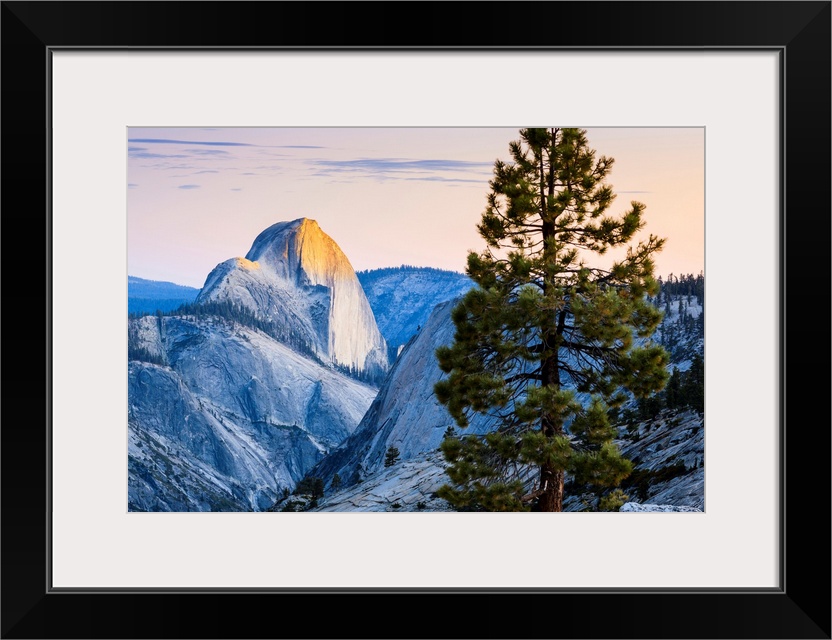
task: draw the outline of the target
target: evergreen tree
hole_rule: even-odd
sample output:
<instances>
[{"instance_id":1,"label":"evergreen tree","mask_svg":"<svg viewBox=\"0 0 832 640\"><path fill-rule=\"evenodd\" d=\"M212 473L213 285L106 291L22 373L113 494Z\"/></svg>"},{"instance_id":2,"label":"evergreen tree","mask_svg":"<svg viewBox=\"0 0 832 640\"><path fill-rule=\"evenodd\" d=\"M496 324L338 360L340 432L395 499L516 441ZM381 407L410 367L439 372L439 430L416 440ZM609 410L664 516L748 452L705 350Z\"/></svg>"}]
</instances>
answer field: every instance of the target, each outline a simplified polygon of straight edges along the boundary
<instances>
[{"instance_id":1,"label":"evergreen tree","mask_svg":"<svg viewBox=\"0 0 832 640\"><path fill-rule=\"evenodd\" d=\"M387 449L385 456L384 465L385 469L386 468L394 465L398 460L400 455L400 451L395 447L391 447Z\"/></svg>"},{"instance_id":2,"label":"evergreen tree","mask_svg":"<svg viewBox=\"0 0 832 640\"><path fill-rule=\"evenodd\" d=\"M293 493L296 495L302 495L310 497L314 503L317 503L317 499L324 496L324 482L322 478L315 476L304 476L297 484Z\"/></svg>"},{"instance_id":3,"label":"evergreen tree","mask_svg":"<svg viewBox=\"0 0 832 640\"><path fill-rule=\"evenodd\" d=\"M665 390L665 402L667 407L673 409L683 405L682 390L682 377L678 369L674 366L673 371Z\"/></svg>"},{"instance_id":4,"label":"evergreen tree","mask_svg":"<svg viewBox=\"0 0 832 640\"><path fill-rule=\"evenodd\" d=\"M444 485L438 494L460 509L562 511L566 473L579 484L592 486L599 495L618 485L633 467L613 443L616 431L609 418L611 409L622 406L629 392L644 398L663 388L667 378L668 353L648 340L661 320L661 313L648 299L658 293L652 256L665 242L653 236L633 246L629 243L643 226L644 205L635 201L618 217L607 213L615 195L605 180L614 160L595 156L582 129L521 129L520 140L510 143L511 162L496 161L487 206L477 227L487 246L483 253L469 252L466 272L477 284L452 312L456 330L454 344L436 350L440 367L449 376L435 385L435 393L461 428L467 426L473 413L485 413L497 419L497 430L482 436L466 435L444 439L442 446L452 484ZM626 247L626 255L605 267L586 261L614 247ZM579 403L575 391L588 394L589 402Z\"/></svg>"},{"instance_id":5,"label":"evergreen tree","mask_svg":"<svg viewBox=\"0 0 832 640\"><path fill-rule=\"evenodd\" d=\"M684 399L685 403L701 413L704 413L704 362L702 356L697 353L692 359L690 369L686 372L682 387L681 393Z\"/></svg>"}]
</instances>

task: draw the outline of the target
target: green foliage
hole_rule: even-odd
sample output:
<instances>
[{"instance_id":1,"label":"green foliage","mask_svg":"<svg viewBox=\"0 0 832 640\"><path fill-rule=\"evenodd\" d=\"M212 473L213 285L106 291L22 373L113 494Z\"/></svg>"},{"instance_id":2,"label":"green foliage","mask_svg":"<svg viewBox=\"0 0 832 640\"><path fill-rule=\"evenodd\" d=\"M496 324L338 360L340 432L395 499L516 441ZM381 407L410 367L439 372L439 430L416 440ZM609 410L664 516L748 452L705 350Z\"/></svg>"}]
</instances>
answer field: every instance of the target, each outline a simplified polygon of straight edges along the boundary
<instances>
[{"instance_id":1,"label":"green foliage","mask_svg":"<svg viewBox=\"0 0 832 640\"><path fill-rule=\"evenodd\" d=\"M399 460L400 454L399 450L395 447L389 447L386 452L384 462L384 468L392 466Z\"/></svg>"},{"instance_id":2,"label":"green foliage","mask_svg":"<svg viewBox=\"0 0 832 640\"><path fill-rule=\"evenodd\" d=\"M685 374L681 384L681 396L682 402L691 407L700 413L704 413L704 361L700 354L696 354L692 360L691 366Z\"/></svg>"},{"instance_id":3,"label":"green foliage","mask_svg":"<svg viewBox=\"0 0 832 640\"><path fill-rule=\"evenodd\" d=\"M598 510L604 512L616 512L629 500L629 496L624 493L621 489L616 489L601 497L598 504Z\"/></svg>"},{"instance_id":4,"label":"green foliage","mask_svg":"<svg viewBox=\"0 0 832 640\"><path fill-rule=\"evenodd\" d=\"M687 371L681 374L675 366L665 389L657 395L641 399L638 404L639 417L643 420L652 420L664 409L692 409L704 414L704 362L701 354L695 354L691 361L691 365Z\"/></svg>"},{"instance_id":5,"label":"green foliage","mask_svg":"<svg viewBox=\"0 0 832 640\"><path fill-rule=\"evenodd\" d=\"M282 506L280 510L282 512L295 512L304 511L306 506L304 502L299 501L287 500Z\"/></svg>"},{"instance_id":6,"label":"green foliage","mask_svg":"<svg viewBox=\"0 0 832 640\"><path fill-rule=\"evenodd\" d=\"M300 495L308 497L314 502L316 507L318 499L324 496L324 482L321 477L313 476L306 476L297 484L293 492L296 495Z\"/></svg>"},{"instance_id":7,"label":"green foliage","mask_svg":"<svg viewBox=\"0 0 832 640\"><path fill-rule=\"evenodd\" d=\"M649 339L663 318L653 299L660 293L652 258L665 241L652 235L633 245L635 234L644 227L644 204L634 201L617 216L609 211L615 196L605 180L614 162L590 149L583 129L521 129L520 140L510 143L511 162L496 161L487 204L477 229L487 245L481 253L469 253L466 272L477 284L451 313L456 329L454 344L436 350L439 366L448 376L435 385L435 395L462 429L477 412L497 418L497 431L483 436L446 434L441 449L450 465L446 471L452 483L443 487L438 494L460 510L562 510L566 473L604 492L620 483L633 468L613 443L615 432L611 420L628 396L649 397L666 385L668 353ZM621 250L603 263L588 260L616 248ZM579 402L575 392L587 394L590 402Z\"/></svg>"},{"instance_id":8,"label":"green foliage","mask_svg":"<svg viewBox=\"0 0 832 640\"><path fill-rule=\"evenodd\" d=\"M332 479L331 483L331 487L334 491L335 490L339 489L342 483L342 479L338 473L335 473Z\"/></svg>"}]
</instances>

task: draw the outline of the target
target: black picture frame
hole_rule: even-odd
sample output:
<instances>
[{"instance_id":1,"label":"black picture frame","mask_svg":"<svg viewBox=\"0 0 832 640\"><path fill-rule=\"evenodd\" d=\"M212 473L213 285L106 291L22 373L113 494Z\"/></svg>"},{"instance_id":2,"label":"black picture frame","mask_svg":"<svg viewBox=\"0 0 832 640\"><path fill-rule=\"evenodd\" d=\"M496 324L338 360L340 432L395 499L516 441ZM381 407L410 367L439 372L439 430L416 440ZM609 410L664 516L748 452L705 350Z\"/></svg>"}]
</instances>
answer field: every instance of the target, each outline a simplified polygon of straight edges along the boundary
<instances>
[{"instance_id":1,"label":"black picture frame","mask_svg":"<svg viewBox=\"0 0 832 640\"><path fill-rule=\"evenodd\" d=\"M2 2L2 283L4 356L2 372L1 599L2 638L504 637L516 638L830 638L830 286L830 2L423 2L413 3L305 2ZM781 553L780 588L772 590L734 590L518 592L382 591L363 590L288 592L209 590L202 592L56 592L49 587L49 401L51 391L49 290L50 222L49 76L51 51L67 47L87 49L130 48L305 48L426 49L561 48L739 50L767 49L779 51L782 77L781 274L781 312ZM752 251L738 239L738 279L755 276ZM753 461L741 461L737 472L754 473ZM379 14L386 28L376 28Z\"/></svg>"}]
</instances>

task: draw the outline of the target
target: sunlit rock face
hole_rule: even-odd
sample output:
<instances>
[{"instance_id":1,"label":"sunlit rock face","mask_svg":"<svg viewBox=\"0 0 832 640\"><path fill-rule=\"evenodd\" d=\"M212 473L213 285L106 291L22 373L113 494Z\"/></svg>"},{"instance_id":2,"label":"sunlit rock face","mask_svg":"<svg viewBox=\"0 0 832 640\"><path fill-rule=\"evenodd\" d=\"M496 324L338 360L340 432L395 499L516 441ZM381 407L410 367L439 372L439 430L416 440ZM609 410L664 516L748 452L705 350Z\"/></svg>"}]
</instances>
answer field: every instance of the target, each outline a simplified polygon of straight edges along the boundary
<instances>
[{"instance_id":1,"label":"sunlit rock face","mask_svg":"<svg viewBox=\"0 0 832 640\"><path fill-rule=\"evenodd\" d=\"M209 275L196 302L227 301L246 307L260 318L276 324L285 334L286 341L308 349L323 360L360 372L370 373L385 372L389 368L385 344L363 290L348 259L332 238L325 234L314 220L303 218L274 224L258 235L245 258L233 258L218 265Z\"/></svg>"}]
</instances>

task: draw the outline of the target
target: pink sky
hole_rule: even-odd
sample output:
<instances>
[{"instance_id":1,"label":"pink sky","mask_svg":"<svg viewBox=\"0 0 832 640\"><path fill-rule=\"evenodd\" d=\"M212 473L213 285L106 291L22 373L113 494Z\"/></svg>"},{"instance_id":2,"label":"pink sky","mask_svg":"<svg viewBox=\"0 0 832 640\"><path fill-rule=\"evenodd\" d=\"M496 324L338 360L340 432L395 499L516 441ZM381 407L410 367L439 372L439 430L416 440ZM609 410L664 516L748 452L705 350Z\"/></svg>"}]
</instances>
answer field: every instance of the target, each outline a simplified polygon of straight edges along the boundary
<instances>
[{"instance_id":1,"label":"pink sky","mask_svg":"<svg viewBox=\"0 0 832 640\"><path fill-rule=\"evenodd\" d=\"M338 243L356 270L408 264L463 271L467 252L485 247L475 228L485 205L494 159L509 160L508 143L518 138L518 129L482 128L219 128L129 128L128 177L128 273L133 276L199 287L216 264L232 257L245 255L259 232L278 221L307 217L317 220L322 229ZM616 158L609 179L617 196L612 213L623 211L632 199L645 203L645 232L668 238L663 252L656 257L657 274L698 273L704 269L704 128L586 128L590 145L601 155Z\"/></svg>"}]
</instances>

